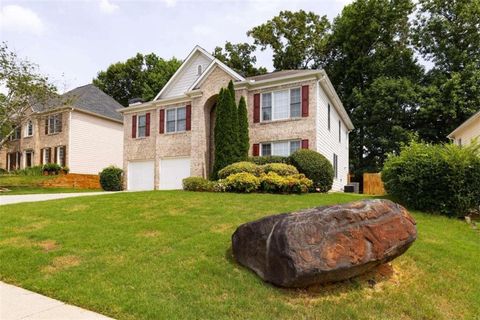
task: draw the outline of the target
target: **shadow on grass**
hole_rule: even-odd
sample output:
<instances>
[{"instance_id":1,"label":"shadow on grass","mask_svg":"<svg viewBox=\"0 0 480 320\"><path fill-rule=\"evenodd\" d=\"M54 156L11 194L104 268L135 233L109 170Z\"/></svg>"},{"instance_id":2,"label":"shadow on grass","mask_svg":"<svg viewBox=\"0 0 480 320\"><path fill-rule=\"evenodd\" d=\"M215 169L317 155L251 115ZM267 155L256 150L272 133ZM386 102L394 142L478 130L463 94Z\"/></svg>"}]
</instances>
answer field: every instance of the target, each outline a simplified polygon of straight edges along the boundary
<instances>
[{"instance_id":1,"label":"shadow on grass","mask_svg":"<svg viewBox=\"0 0 480 320\"><path fill-rule=\"evenodd\" d=\"M376 267L365 273L347 280L331 283L314 285L304 288L287 288L276 286L267 282L260 282L265 286L278 290L282 293L292 298L332 298L353 291L359 291L369 288L367 289L377 290L393 280L395 272L390 263L386 263ZM250 269L238 263L233 256L232 248L230 247L226 250L225 257L229 263L238 267L244 272L248 272L260 279L256 273ZM257 285L252 282L252 286Z\"/></svg>"}]
</instances>

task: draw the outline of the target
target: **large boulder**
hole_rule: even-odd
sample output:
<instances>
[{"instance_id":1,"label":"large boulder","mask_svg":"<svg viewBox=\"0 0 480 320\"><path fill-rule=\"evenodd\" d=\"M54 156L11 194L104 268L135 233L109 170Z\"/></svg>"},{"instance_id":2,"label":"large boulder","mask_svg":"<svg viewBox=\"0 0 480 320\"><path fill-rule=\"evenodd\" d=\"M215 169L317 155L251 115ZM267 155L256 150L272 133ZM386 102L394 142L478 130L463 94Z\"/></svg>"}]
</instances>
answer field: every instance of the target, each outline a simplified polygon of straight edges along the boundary
<instances>
[{"instance_id":1,"label":"large boulder","mask_svg":"<svg viewBox=\"0 0 480 320\"><path fill-rule=\"evenodd\" d=\"M304 210L297 212L270 216L239 226L232 237L232 245L233 255L239 263L251 269L264 280L282 287L303 287L314 284L344 280L361 274L376 266L392 260L405 252L416 239L417 232L414 220L405 208L389 200L365 200L341 205L327 206Z\"/></svg>"}]
</instances>

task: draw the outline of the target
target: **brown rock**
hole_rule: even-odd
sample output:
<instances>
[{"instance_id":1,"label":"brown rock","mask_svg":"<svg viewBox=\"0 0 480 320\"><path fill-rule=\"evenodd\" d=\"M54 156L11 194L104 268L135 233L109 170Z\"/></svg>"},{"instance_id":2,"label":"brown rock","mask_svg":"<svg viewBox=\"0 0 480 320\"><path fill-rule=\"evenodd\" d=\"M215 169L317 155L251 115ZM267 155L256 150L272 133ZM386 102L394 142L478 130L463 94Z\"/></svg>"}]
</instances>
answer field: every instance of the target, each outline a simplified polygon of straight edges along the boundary
<instances>
[{"instance_id":1,"label":"brown rock","mask_svg":"<svg viewBox=\"0 0 480 320\"><path fill-rule=\"evenodd\" d=\"M389 200L365 200L346 204L321 207L285 214L271 216L241 225L232 236L232 250L237 261L255 272L264 280L283 287L303 287L314 284L344 280L361 274L376 266L392 260L405 252L415 240L417 234L415 222L405 208Z\"/></svg>"}]
</instances>

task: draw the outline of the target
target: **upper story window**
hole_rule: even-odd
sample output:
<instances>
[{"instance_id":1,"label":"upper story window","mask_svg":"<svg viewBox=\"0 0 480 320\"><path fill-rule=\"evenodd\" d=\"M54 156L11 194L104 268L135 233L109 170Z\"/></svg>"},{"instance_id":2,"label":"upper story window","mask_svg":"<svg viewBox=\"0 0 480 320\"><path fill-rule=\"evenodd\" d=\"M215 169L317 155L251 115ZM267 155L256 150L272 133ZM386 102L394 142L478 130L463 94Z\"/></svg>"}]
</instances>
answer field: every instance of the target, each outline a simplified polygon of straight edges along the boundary
<instances>
[{"instance_id":1,"label":"upper story window","mask_svg":"<svg viewBox=\"0 0 480 320\"><path fill-rule=\"evenodd\" d=\"M13 132L11 136L10 134L10 140L19 140L21 137L21 129L20 127L16 127Z\"/></svg>"},{"instance_id":2,"label":"upper story window","mask_svg":"<svg viewBox=\"0 0 480 320\"><path fill-rule=\"evenodd\" d=\"M202 73L202 65L198 65L197 68L197 75L201 75Z\"/></svg>"},{"instance_id":3,"label":"upper story window","mask_svg":"<svg viewBox=\"0 0 480 320\"><path fill-rule=\"evenodd\" d=\"M167 133L178 132L186 131L186 107L179 107L175 108L172 108L166 109L166 131Z\"/></svg>"},{"instance_id":4,"label":"upper story window","mask_svg":"<svg viewBox=\"0 0 480 320\"><path fill-rule=\"evenodd\" d=\"M137 135L138 138L145 137L146 137L146 126L147 128L146 114L142 114L144 115L138 115L137 120L137 126L138 130Z\"/></svg>"},{"instance_id":5,"label":"upper story window","mask_svg":"<svg viewBox=\"0 0 480 320\"><path fill-rule=\"evenodd\" d=\"M49 115L46 120L46 134L51 134L60 133L62 130L62 114L58 113L60 114Z\"/></svg>"},{"instance_id":6,"label":"upper story window","mask_svg":"<svg viewBox=\"0 0 480 320\"><path fill-rule=\"evenodd\" d=\"M30 119L30 121L28 121L25 128L25 132L24 136L26 137L30 137L33 136L33 123Z\"/></svg>"},{"instance_id":7,"label":"upper story window","mask_svg":"<svg viewBox=\"0 0 480 320\"><path fill-rule=\"evenodd\" d=\"M292 140L290 141L281 141L275 142L261 143L261 156L288 156L301 148L301 140Z\"/></svg>"},{"instance_id":8,"label":"upper story window","mask_svg":"<svg viewBox=\"0 0 480 320\"><path fill-rule=\"evenodd\" d=\"M285 119L301 117L301 92L300 88L292 88L292 89L263 93L261 96L261 111L262 121L280 120Z\"/></svg>"}]
</instances>

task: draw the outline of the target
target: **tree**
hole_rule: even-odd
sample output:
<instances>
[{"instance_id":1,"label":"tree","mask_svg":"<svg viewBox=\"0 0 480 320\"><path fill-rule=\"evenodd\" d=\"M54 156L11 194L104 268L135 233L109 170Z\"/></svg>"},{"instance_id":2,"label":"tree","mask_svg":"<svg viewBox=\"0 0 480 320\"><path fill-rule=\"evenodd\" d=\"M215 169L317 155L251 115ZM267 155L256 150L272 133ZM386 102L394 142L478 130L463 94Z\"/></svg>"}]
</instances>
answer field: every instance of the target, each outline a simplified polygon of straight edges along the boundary
<instances>
[{"instance_id":1,"label":"tree","mask_svg":"<svg viewBox=\"0 0 480 320\"><path fill-rule=\"evenodd\" d=\"M441 142L447 140L447 135L474 113L480 109L480 0L457 0L448 2L437 0L421 0L415 22L413 39L417 49L426 60L432 61L434 65L425 78L424 83L429 89L425 91L424 102L419 110L418 123L418 131L422 139L431 142Z\"/></svg>"},{"instance_id":2,"label":"tree","mask_svg":"<svg viewBox=\"0 0 480 320\"><path fill-rule=\"evenodd\" d=\"M226 42L224 49L218 46L217 46L214 51L212 55L240 74L246 77L264 74L268 71L263 67L256 68L255 65L256 61L256 57L254 54L257 46L246 43L233 44L230 42Z\"/></svg>"},{"instance_id":3,"label":"tree","mask_svg":"<svg viewBox=\"0 0 480 320\"><path fill-rule=\"evenodd\" d=\"M255 27L248 31L247 35L253 37L255 45L260 45L262 51L268 47L273 50L273 65L276 70L297 69L306 69L310 67L318 67L325 58L328 35L330 24L326 16L321 17L312 12L307 12L301 10L296 12L286 11L282 11L275 17L265 23Z\"/></svg>"},{"instance_id":4,"label":"tree","mask_svg":"<svg viewBox=\"0 0 480 320\"><path fill-rule=\"evenodd\" d=\"M6 87L7 93L0 95L0 149L5 145L15 130L24 123L33 110L33 107L41 105L48 108L48 102L56 96L56 88L49 82L48 78L40 74L38 70L38 66L27 60L20 59L17 54L9 50L6 43L0 44L0 84Z\"/></svg>"},{"instance_id":5,"label":"tree","mask_svg":"<svg viewBox=\"0 0 480 320\"><path fill-rule=\"evenodd\" d=\"M239 140L238 144L240 159L238 160L246 160L248 156L249 147L250 145L249 141L248 118L248 113L245 98L242 96L240 99L238 109L238 140Z\"/></svg>"},{"instance_id":6,"label":"tree","mask_svg":"<svg viewBox=\"0 0 480 320\"><path fill-rule=\"evenodd\" d=\"M410 84L415 84L419 82L423 74L423 69L419 66L409 45L410 32L409 15L413 12L414 6L410 0L358 0L349 5L345 6L341 14L335 18L332 27L332 34L328 43L329 55L325 68L355 126L355 130L351 134L350 160L356 172L360 174L369 168L376 168L381 165L382 158L378 159L378 154L382 151L389 152L398 147L385 142L377 151L369 155L374 147L369 141L370 137L375 137L379 123L369 120L374 116L372 106L378 98L380 108L394 111L403 109L402 103L406 100L410 101L410 97L399 99L388 99L388 91L397 95ZM411 127L408 122L384 122L389 118L383 118L382 128L391 133L395 130L402 133ZM387 77L394 81L385 81ZM385 116L379 115L380 119Z\"/></svg>"},{"instance_id":7,"label":"tree","mask_svg":"<svg viewBox=\"0 0 480 320\"><path fill-rule=\"evenodd\" d=\"M163 87L179 67L182 62L174 58L169 60L165 60L157 56L153 53L145 55L138 53L136 56L128 59L124 62L118 62L109 66L106 71L100 71L92 83L108 94L124 106L128 106L128 100L132 98L141 98L145 101L152 100L155 96Z\"/></svg>"}]
</instances>

